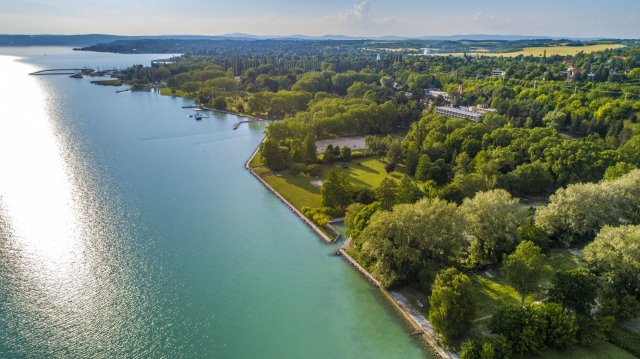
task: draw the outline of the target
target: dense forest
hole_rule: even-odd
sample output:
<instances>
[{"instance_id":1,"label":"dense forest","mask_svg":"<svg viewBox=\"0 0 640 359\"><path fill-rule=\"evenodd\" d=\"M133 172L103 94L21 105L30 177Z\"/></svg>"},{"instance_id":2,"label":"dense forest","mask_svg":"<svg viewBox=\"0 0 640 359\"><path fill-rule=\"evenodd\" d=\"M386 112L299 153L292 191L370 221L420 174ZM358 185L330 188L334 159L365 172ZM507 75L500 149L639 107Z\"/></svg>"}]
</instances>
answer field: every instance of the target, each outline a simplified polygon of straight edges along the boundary
<instances>
[{"instance_id":1,"label":"dense forest","mask_svg":"<svg viewBox=\"0 0 640 359\"><path fill-rule=\"evenodd\" d=\"M260 153L265 166L271 171L313 177L328 166L353 166L363 156L381 159L387 172L401 171L402 180L384 179L377 188L355 185L342 173L331 171L322 184L322 206L302 209L308 217L323 226L329 218L344 216L350 237L349 252L388 288L413 288L428 295L428 317L446 344L461 351L461 358L502 358L539 353L548 348L564 348L575 343L589 344L608 339L637 354L639 345L622 339L617 324L640 313L640 158L640 47L628 41L625 48L565 56L423 56L404 51L378 52L366 41L295 42L271 40L253 43L218 43L215 48L187 46L188 53L172 62L132 67L118 75L133 85L166 82L165 93L192 97L205 106L279 120L269 125ZM487 270L497 270L521 300L492 308L481 332L470 330L475 315L473 278ZM365 151L330 146L317 154L316 140L366 135ZM447 117L435 112L437 106L492 108L475 121ZM578 249L580 266L552 268L547 262L548 255L564 248ZM542 294L539 288L545 277L552 283ZM524 44L510 43L502 48L511 50ZM403 42L393 46L419 46ZM144 46L138 41L125 46Z\"/></svg>"}]
</instances>

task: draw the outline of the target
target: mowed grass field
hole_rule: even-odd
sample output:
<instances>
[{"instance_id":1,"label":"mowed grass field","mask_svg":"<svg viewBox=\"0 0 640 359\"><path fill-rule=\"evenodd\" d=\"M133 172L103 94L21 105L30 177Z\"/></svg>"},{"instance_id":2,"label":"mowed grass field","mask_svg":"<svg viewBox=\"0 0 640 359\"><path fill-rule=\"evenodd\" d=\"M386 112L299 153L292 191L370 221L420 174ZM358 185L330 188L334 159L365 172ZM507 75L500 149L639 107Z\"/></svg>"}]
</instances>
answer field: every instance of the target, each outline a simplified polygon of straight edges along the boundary
<instances>
[{"instance_id":1,"label":"mowed grass field","mask_svg":"<svg viewBox=\"0 0 640 359\"><path fill-rule=\"evenodd\" d=\"M544 47L527 47L520 51L502 53L482 52L470 52L466 54L470 55L493 56L513 57L521 55L528 56L543 56L545 51L547 56L559 55L564 56L575 55L581 52L588 53L610 49L615 49L625 47L625 45L619 44L595 44L597 45L577 46L564 46L564 45ZM463 56L463 53L439 53L438 56Z\"/></svg>"},{"instance_id":2,"label":"mowed grass field","mask_svg":"<svg viewBox=\"0 0 640 359\"><path fill-rule=\"evenodd\" d=\"M266 171L256 171L263 179L297 208L300 209L305 206L316 207L321 207L321 196L319 182L324 180L330 171L334 170L345 173L348 177L352 185L357 186L375 187L379 185L384 178L391 178L399 181L404 174L404 167L398 166L394 172L387 174L384 168L384 163L378 159L372 158L363 158L352 160L347 167L343 168L339 162L332 165L321 165L323 170L321 175L317 177L312 177L303 174L293 175L287 170L274 173Z\"/></svg>"}]
</instances>

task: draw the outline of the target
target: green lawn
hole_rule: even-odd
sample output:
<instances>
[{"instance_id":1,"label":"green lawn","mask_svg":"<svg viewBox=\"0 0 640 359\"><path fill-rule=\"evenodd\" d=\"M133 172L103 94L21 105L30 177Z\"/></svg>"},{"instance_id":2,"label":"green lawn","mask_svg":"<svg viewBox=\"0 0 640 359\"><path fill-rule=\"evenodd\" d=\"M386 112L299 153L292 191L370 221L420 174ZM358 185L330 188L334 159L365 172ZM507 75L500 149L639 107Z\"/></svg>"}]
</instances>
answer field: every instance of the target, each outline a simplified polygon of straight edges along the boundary
<instances>
[{"instance_id":1,"label":"green lawn","mask_svg":"<svg viewBox=\"0 0 640 359\"><path fill-rule=\"evenodd\" d=\"M352 160L347 168L343 168L339 165L324 167L323 175L326 175L327 172L333 169L347 174L352 184L362 186L375 187L379 185L384 178L392 178L400 181L404 174L404 166L399 165L394 172L387 174L384 168L384 163L378 159L370 158Z\"/></svg>"},{"instance_id":2,"label":"green lawn","mask_svg":"<svg viewBox=\"0 0 640 359\"><path fill-rule=\"evenodd\" d=\"M333 165L321 165L323 170L321 175L317 178L308 176L303 174L293 175L287 170L274 173L268 173L268 171L255 171L277 191L297 208L300 209L305 206L316 207L321 207L321 202L320 187L312 185L312 181L320 181L325 179L327 175L332 169L346 174L352 184L358 186L375 187L379 185L384 178L392 178L396 180L400 180L404 174L404 167L398 166L397 170L388 175L384 169L384 163L378 159L370 158L352 160L347 168L343 168L341 163L337 163Z\"/></svg>"},{"instance_id":3,"label":"green lawn","mask_svg":"<svg viewBox=\"0 0 640 359\"><path fill-rule=\"evenodd\" d=\"M520 304L520 296L511 286L504 284L504 280L496 274L492 273L495 278L489 278L480 272L471 276L472 281L474 288L474 302L476 303L477 313L474 322L480 324L487 324L491 316L499 306L507 303L516 304Z\"/></svg>"},{"instance_id":4,"label":"green lawn","mask_svg":"<svg viewBox=\"0 0 640 359\"><path fill-rule=\"evenodd\" d=\"M311 181L316 179L308 176L299 175L293 176L286 171L280 172L282 173L261 175L262 178L294 206L300 210L305 206L316 207L321 207L321 202L320 187L312 186Z\"/></svg>"},{"instance_id":5,"label":"green lawn","mask_svg":"<svg viewBox=\"0 0 640 359\"><path fill-rule=\"evenodd\" d=\"M532 357L530 358L543 359L637 359L637 357L626 351L608 342L604 342L593 347L574 346L562 351L554 350L547 350L540 356Z\"/></svg>"},{"instance_id":6,"label":"green lawn","mask_svg":"<svg viewBox=\"0 0 640 359\"><path fill-rule=\"evenodd\" d=\"M252 168L264 166L263 160L259 149L258 151L249 163L249 167Z\"/></svg>"},{"instance_id":7,"label":"green lawn","mask_svg":"<svg viewBox=\"0 0 640 359\"><path fill-rule=\"evenodd\" d=\"M509 303L516 304L520 303L520 294L507 284L502 272L499 268L480 272L471 276L474 287L475 296L474 300L477 306L477 313L474 324L480 327L484 326L489 322L490 317L497 307L505 303ZM556 271L575 268L580 265L579 263L580 259L572 254L568 249L553 249L547 255L547 263L551 269L542 281L539 291L528 296L526 300L528 302L544 300L546 295L546 290L550 288Z\"/></svg>"}]
</instances>

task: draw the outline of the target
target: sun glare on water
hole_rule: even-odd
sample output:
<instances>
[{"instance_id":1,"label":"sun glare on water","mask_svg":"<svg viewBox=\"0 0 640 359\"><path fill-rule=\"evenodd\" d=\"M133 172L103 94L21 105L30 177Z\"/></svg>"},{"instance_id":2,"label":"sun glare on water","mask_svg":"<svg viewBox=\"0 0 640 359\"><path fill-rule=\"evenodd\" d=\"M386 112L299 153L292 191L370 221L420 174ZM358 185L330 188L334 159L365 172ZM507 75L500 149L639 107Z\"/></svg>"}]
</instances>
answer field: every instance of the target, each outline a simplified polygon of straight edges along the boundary
<instances>
[{"instance_id":1,"label":"sun glare on water","mask_svg":"<svg viewBox=\"0 0 640 359\"><path fill-rule=\"evenodd\" d=\"M3 276L9 280L8 305L16 314L18 319L39 317L52 327L67 326L67 330L52 335L60 342L71 328L90 328L85 321L96 320L94 314L97 293L96 287L100 286L100 271L104 268L87 238L91 226L83 210L83 192L74 178L73 167L64 151L63 138L56 130L48 108L46 92L39 79L28 75L37 69L20 62L14 57L0 56L0 98L2 102L0 114L0 249L6 270ZM36 335L37 341L54 340L50 337ZM17 321L17 330L21 331L25 324ZM25 338L36 332L25 332Z\"/></svg>"}]
</instances>

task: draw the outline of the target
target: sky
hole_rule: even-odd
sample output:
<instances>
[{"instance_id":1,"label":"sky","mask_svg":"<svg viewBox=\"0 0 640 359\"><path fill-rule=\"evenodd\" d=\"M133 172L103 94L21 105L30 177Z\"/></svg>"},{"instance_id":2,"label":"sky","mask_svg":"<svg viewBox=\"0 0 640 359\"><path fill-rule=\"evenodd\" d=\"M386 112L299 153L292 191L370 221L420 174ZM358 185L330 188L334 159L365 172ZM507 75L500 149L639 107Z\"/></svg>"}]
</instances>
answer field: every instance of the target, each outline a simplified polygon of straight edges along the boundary
<instances>
[{"instance_id":1,"label":"sky","mask_svg":"<svg viewBox=\"0 0 640 359\"><path fill-rule=\"evenodd\" d=\"M543 36L640 38L640 0L425 0L244 0L0 0L0 34L77 34L98 33L128 35L189 34L216 35L235 33L246 33L258 35L290 35L299 34L319 36L327 34L357 36L380 36L384 35L415 36L469 34L527 35Z\"/></svg>"}]
</instances>

